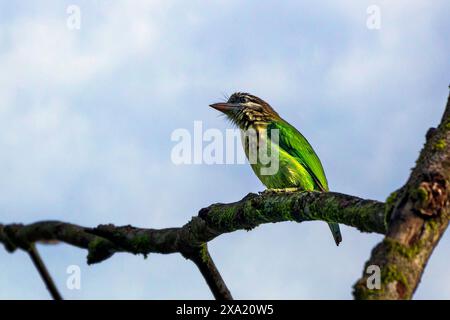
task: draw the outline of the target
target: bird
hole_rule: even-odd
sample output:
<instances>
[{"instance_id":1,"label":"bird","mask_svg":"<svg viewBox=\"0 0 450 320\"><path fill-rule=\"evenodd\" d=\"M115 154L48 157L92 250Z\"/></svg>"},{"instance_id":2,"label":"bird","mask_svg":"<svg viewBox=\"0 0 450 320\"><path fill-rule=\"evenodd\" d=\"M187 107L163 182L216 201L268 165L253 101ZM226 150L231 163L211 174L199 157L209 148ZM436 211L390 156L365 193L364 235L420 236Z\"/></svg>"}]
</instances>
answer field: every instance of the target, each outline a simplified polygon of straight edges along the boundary
<instances>
[{"instance_id":1,"label":"bird","mask_svg":"<svg viewBox=\"0 0 450 320\"><path fill-rule=\"evenodd\" d=\"M241 130L242 142L246 155L249 160L251 140L246 132L256 132L256 148L266 145L269 150L275 150L279 161L277 171L271 174L263 174L261 169L265 166L259 159L255 161L249 161L254 172L262 183L269 189L284 189L295 188L299 190L329 192L328 182L321 162L313 148L306 138L293 126L281 117L267 102L256 96L243 92L236 92L231 95L226 102L213 103L209 106L224 114L230 122ZM338 246L342 239L339 224L332 222L327 222L332 233L335 242ZM277 132L276 136L273 132Z\"/></svg>"}]
</instances>

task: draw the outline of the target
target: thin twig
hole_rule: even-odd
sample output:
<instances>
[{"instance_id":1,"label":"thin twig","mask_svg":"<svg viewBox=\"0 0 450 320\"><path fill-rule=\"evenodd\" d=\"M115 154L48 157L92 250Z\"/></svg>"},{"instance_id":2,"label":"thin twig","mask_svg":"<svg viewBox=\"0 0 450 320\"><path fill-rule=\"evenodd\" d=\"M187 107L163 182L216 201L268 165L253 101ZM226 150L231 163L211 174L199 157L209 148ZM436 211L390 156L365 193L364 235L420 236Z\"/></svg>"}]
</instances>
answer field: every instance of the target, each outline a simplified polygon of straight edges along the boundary
<instances>
[{"instance_id":1,"label":"thin twig","mask_svg":"<svg viewBox=\"0 0 450 320\"><path fill-rule=\"evenodd\" d=\"M220 301L227 300L234 300L227 286L210 255L206 243L205 244L191 252L190 254L186 255L187 258L195 263L204 278L210 289L215 299Z\"/></svg>"},{"instance_id":2,"label":"thin twig","mask_svg":"<svg viewBox=\"0 0 450 320\"><path fill-rule=\"evenodd\" d=\"M38 252L34 244L31 244L27 252L28 252L29 255L40 275L51 295L54 300L63 300L63 299L56 286L43 261Z\"/></svg>"}]
</instances>

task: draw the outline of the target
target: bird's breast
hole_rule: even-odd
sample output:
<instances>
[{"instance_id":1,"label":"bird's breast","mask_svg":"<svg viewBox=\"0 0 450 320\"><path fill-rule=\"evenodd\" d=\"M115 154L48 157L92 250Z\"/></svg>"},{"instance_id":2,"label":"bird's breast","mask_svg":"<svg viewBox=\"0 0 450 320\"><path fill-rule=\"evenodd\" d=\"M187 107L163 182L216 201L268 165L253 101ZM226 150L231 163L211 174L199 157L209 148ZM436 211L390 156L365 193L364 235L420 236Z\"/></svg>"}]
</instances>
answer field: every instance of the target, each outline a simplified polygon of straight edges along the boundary
<instances>
[{"instance_id":1,"label":"bird's breast","mask_svg":"<svg viewBox=\"0 0 450 320\"><path fill-rule=\"evenodd\" d=\"M252 152L259 152L262 147L267 147L271 142L268 136L267 131L267 124L261 124L255 123L257 124L250 124L246 130L241 130L241 141L246 155L248 159Z\"/></svg>"},{"instance_id":2,"label":"bird's breast","mask_svg":"<svg viewBox=\"0 0 450 320\"><path fill-rule=\"evenodd\" d=\"M314 182L303 166L293 157L279 146L279 145L272 141L267 131L267 125L251 125L248 130L241 130L241 137L244 150L248 160L253 170L263 184L269 188L283 188L294 187L306 190L314 190ZM275 167L276 169L267 174L262 173L269 167ZM270 157L270 162L267 162Z\"/></svg>"}]
</instances>

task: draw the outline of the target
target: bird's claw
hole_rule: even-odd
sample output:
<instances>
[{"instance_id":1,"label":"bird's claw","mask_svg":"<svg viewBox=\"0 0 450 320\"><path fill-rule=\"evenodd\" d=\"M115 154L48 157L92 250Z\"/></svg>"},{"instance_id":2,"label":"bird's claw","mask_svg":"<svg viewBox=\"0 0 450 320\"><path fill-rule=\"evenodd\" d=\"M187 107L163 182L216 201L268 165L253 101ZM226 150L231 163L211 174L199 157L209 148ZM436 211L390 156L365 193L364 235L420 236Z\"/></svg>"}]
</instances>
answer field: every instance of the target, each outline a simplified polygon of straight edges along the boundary
<instances>
[{"instance_id":1,"label":"bird's claw","mask_svg":"<svg viewBox=\"0 0 450 320\"><path fill-rule=\"evenodd\" d=\"M272 188L264 190L262 193L282 193L291 192L302 191L302 189L293 187L289 188Z\"/></svg>"}]
</instances>

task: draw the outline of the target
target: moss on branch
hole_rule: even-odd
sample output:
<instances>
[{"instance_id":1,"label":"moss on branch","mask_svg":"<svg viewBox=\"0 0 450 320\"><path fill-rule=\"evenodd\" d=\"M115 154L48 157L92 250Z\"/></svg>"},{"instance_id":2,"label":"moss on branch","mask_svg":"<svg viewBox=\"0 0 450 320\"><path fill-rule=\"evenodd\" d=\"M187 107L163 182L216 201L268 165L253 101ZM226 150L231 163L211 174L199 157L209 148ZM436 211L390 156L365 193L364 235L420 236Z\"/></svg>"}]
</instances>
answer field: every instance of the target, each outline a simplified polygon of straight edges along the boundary
<instances>
[{"instance_id":1,"label":"moss on branch","mask_svg":"<svg viewBox=\"0 0 450 320\"><path fill-rule=\"evenodd\" d=\"M238 202L227 204L215 204L203 209L185 225L179 228L153 229L146 229L127 226L101 225L95 228L87 228L67 223L56 221L45 221L27 225L0 225L0 242L11 251L17 247L26 248L27 244L42 241L60 241L83 248L88 249L88 263L98 263L110 257L116 252L127 252L135 254L164 253L187 252L193 248L199 248L219 235L239 230L250 230L261 224L288 221L301 222L305 221L320 220L345 224L366 232L385 233L385 227L384 220L385 208L384 204L376 201L362 199L347 195L335 193L304 192L290 189L288 190L266 191L259 194L249 194Z\"/></svg>"}]
</instances>

